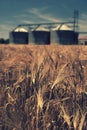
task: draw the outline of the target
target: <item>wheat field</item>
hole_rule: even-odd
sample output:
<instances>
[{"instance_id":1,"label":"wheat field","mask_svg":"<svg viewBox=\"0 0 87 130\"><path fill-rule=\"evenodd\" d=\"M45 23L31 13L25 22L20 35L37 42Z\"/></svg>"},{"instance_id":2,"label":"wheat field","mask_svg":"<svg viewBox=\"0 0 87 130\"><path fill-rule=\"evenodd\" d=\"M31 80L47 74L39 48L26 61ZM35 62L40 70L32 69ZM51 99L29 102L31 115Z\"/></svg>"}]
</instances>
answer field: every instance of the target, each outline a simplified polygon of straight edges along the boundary
<instances>
[{"instance_id":1,"label":"wheat field","mask_svg":"<svg viewBox=\"0 0 87 130\"><path fill-rule=\"evenodd\" d=\"M87 46L62 46L52 45L48 46L46 45L42 46L34 45L0 45L0 130L87 130Z\"/></svg>"}]
</instances>

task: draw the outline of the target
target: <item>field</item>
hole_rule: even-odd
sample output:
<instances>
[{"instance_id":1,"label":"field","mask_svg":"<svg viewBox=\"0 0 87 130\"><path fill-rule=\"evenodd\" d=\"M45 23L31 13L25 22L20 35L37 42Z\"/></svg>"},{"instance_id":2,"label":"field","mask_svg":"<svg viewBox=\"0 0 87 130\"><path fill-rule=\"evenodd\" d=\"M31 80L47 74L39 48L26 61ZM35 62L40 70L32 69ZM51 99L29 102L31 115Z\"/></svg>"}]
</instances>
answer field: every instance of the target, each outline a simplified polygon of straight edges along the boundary
<instances>
[{"instance_id":1,"label":"field","mask_svg":"<svg viewBox=\"0 0 87 130\"><path fill-rule=\"evenodd\" d=\"M30 45L4 45L0 45L0 130L87 130L87 46L62 46L52 45L48 46L46 45L42 46Z\"/></svg>"}]
</instances>

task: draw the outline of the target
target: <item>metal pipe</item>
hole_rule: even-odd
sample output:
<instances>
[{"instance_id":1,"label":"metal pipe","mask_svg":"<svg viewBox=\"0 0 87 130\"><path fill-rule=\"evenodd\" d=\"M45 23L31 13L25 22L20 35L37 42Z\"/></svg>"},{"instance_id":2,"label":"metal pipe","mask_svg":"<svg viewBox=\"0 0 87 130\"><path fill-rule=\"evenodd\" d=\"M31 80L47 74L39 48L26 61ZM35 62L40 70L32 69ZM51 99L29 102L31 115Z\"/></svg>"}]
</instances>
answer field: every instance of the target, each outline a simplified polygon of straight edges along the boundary
<instances>
[{"instance_id":1,"label":"metal pipe","mask_svg":"<svg viewBox=\"0 0 87 130\"><path fill-rule=\"evenodd\" d=\"M71 21L68 21L70 22L61 22L49 23L41 23L37 24L39 23L35 24L21 24L16 27L25 26L34 26L47 25L60 24L71 24L69 23L73 24L75 22Z\"/></svg>"}]
</instances>

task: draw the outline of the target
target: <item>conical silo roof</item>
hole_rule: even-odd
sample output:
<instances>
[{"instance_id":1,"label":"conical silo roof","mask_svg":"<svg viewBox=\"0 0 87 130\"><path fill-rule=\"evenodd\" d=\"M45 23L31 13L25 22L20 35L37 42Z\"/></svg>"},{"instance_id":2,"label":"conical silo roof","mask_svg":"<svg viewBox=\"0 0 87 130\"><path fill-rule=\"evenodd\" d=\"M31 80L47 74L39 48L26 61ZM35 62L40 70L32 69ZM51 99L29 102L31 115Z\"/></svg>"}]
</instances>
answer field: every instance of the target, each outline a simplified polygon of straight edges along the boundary
<instances>
[{"instance_id":1,"label":"conical silo roof","mask_svg":"<svg viewBox=\"0 0 87 130\"><path fill-rule=\"evenodd\" d=\"M50 30L42 26L40 26L35 30L38 31L48 31Z\"/></svg>"},{"instance_id":2,"label":"conical silo roof","mask_svg":"<svg viewBox=\"0 0 87 130\"><path fill-rule=\"evenodd\" d=\"M73 29L71 28L66 25L62 25L61 28L59 24L58 26L57 26L51 30L54 30L52 31L61 30L67 30L71 31Z\"/></svg>"},{"instance_id":3,"label":"conical silo roof","mask_svg":"<svg viewBox=\"0 0 87 130\"><path fill-rule=\"evenodd\" d=\"M25 28L19 27L18 27L13 31L16 32L28 32Z\"/></svg>"}]
</instances>

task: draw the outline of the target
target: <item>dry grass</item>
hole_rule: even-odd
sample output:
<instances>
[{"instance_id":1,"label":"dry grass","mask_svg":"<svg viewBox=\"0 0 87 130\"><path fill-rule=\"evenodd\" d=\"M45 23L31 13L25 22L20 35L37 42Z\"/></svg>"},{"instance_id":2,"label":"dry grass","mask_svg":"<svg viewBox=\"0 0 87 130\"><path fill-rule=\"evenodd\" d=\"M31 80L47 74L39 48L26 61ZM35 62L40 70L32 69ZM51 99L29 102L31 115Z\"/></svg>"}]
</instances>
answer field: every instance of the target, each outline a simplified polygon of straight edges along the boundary
<instances>
[{"instance_id":1,"label":"dry grass","mask_svg":"<svg viewBox=\"0 0 87 130\"><path fill-rule=\"evenodd\" d=\"M0 130L86 130L87 128L87 75L86 77L87 71L87 47L81 46L32 46L34 45L28 46L18 46L10 45L6 46L4 45L0 45Z\"/></svg>"}]
</instances>

